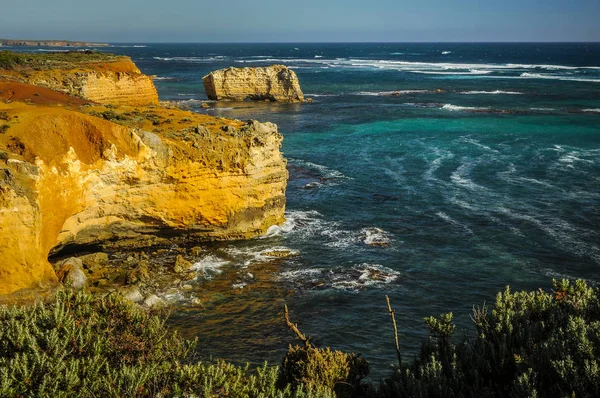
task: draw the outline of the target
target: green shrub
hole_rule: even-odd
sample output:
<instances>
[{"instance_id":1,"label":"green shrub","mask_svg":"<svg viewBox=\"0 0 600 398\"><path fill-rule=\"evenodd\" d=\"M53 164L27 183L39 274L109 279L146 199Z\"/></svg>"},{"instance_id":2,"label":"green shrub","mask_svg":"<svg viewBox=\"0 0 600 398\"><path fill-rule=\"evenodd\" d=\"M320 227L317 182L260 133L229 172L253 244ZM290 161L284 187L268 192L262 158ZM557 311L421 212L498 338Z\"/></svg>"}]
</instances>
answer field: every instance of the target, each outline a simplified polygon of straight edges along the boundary
<instances>
[{"instance_id":1,"label":"green shrub","mask_svg":"<svg viewBox=\"0 0 600 398\"><path fill-rule=\"evenodd\" d=\"M0 307L0 397L152 397L191 396L214 397L333 397L333 393L324 387L306 388L302 385L293 392L289 386L276 387L278 368L265 365L255 370L223 363L205 364L194 361L191 355L196 342L185 341L164 327L164 321L157 316L148 313L115 294L102 297L64 290L58 293L55 301L48 304L38 304L32 307Z\"/></svg>"},{"instance_id":2,"label":"green shrub","mask_svg":"<svg viewBox=\"0 0 600 398\"><path fill-rule=\"evenodd\" d=\"M334 351L329 348L320 349L310 346L290 346L284 358L280 372L279 385L290 384L293 390L302 385L313 387L326 387L335 391L338 396L360 396L362 390L361 381L369 372L368 362L359 356L338 351Z\"/></svg>"},{"instance_id":3,"label":"green shrub","mask_svg":"<svg viewBox=\"0 0 600 398\"><path fill-rule=\"evenodd\" d=\"M596 397L600 396L600 299L599 289L590 287L583 281L579 280L573 283L565 280L555 281L553 293L541 291L512 293L508 287L497 295L494 308L490 313L486 307L474 310L473 317L477 332L476 338L463 340L456 345L450 340L455 328L451 323L451 314L437 318L427 318L426 322L430 329L430 337L422 344L420 353L413 363L396 370L393 376L381 384L378 396L461 397Z\"/></svg>"}]
</instances>

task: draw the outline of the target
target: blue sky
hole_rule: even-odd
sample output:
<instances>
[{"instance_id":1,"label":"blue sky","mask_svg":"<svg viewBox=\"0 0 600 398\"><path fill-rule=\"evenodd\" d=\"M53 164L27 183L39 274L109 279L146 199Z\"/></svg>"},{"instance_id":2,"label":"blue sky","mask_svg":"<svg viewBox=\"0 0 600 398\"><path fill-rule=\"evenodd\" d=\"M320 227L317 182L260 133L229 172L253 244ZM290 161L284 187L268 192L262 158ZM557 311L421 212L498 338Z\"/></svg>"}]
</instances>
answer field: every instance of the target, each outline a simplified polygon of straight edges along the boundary
<instances>
[{"instance_id":1,"label":"blue sky","mask_svg":"<svg viewBox=\"0 0 600 398\"><path fill-rule=\"evenodd\" d=\"M53 0L28 0L13 3L0 11L0 38L39 39L60 39L117 42L245 42L376 41L406 42L415 41L600 41L600 0L505 0L499 1L479 0L302 0L297 2L276 0L108 0L97 1Z\"/></svg>"}]
</instances>

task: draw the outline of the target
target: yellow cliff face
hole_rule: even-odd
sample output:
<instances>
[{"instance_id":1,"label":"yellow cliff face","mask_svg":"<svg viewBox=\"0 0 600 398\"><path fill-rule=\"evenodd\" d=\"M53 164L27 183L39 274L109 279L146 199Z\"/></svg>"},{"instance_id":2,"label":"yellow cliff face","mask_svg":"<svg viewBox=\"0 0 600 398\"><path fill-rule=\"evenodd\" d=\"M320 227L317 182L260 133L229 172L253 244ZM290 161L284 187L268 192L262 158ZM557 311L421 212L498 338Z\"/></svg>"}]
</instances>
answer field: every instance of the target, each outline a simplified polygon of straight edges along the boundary
<instances>
[{"instance_id":1,"label":"yellow cliff face","mask_svg":"<svg viewBox=\"0 0 600 398\"><path fill-rule=\"evenodd\" d=\"M141 73L134 63L127 57L108 56L104 58L80 61L67 55L63 55L59 59L60 54L49 54L50 60L40 64L32 68L22 67L5 70L0 69L0 77L14 81L48 88L77 97L104 104L151 105L158 105L158 95L151 78ZM47 67L48 63L52 67Z\"/></svg>"},{"instance_id":2,"label":"yellow cliff face","mask_svg":"<svg viewBox=\"0 0 600 398\"><path fill-rule=\"evenodd\" d=\"M254 68L236 68L232 67L215 71L203 77L203 82L205 90L209 99L214 100L243 101L248 99L253 100L264 100L286 102L304 102L304 97L298 79L294 71L283 65L273 65L268 67Z\"/></svg>"},{"instance_id":3,"label":"yellow cliff face","mask_svg":"<svg viewBox=\"0 0 600 398\"><path fill-rule=\"evenodd\" d=\"M47 259L49 253L65 247L123 240L133 240L182 232L201 241L248 238L264 233L269 226L283 221L287 175L286 163L280 151L282 138L275 125L268 123L227 121L176 109L132 107L90 107L35 105L18 102L5 102L0 99L0 115L10 127L0 136L0 280L0 295L23 289L56 284L56 277ZM102 111L118 112L131 117L123 126L96 116ZM150 113L154 121L169 118L154 132L147 131L153 124L145 119Z\"/></svg>"}]
</instances>

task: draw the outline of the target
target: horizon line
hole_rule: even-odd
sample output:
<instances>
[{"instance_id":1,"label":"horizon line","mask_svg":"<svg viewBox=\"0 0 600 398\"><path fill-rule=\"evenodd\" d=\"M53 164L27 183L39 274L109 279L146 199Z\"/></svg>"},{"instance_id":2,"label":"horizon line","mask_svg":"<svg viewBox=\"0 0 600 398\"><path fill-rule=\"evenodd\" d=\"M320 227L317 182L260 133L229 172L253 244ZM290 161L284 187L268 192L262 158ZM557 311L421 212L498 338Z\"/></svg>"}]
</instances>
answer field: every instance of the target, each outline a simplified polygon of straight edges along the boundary
<instances>
[{"instance_id":1,"label":"horizon line","mask_svg":"<svg viewBox=\"0 0 600 398\"><path fill-rule=\"evenodd\" d=\"M472 41L380 41L117 41L58 39L14 39L0 38L0 41L29 41L50 42L54 41L75 42L86 42L92 44L599 44L600 40L592 41L575 40L559 41L547 40L549 41L516 41L512 40ZM0 47L15 47L13 46L4 46L0 45Z\"/></svg>"}]
</instances>

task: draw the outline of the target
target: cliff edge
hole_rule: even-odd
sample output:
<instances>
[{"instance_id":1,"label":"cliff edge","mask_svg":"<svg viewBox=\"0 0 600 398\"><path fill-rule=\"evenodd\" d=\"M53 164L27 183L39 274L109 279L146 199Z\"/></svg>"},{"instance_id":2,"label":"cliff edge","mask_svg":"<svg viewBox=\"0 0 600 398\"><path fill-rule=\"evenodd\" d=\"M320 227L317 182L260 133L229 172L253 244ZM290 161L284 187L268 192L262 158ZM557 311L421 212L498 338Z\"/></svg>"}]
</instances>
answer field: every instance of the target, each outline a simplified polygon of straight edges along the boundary
<instances>
[{"instance_id":1,"label":"cliff edge","mask_svg":"<svg viewBox=\"0 0 600 398\"><path fill-rule=\"evenodd\" d=\"M151 78L140 71L129 57L112 55L107 53L79 52L36 54L0 51L0 76L7 80L15 81L45 87L77 97L104 104L149 105L158 104L158 95Z\"/></svg>"},{"instance_id":2,"label":"cliff edge","mask_svg":"<svg viewBox=\"0 0 600 398\"><path fill-rule=\"evenodd\" d=\"M47 256L67 248L72 252L87 245L142 246L177 234L201 241L250 238L264 233L268 227L284 221L285 193L287 178L286 162L280 151L282 138L274 124L225 120L163 106L144 107L127 105L91 106L84 100L46 88L15 81L0 81L0 256L0 295L30 288L37 289L58 283Z\"/></svg>"},{"instance_id":3,"label":"cliff edge","mask_svg":"<svg viewBox=\"0 0 600 398\"><path fill-rule=\"evenodd\" d=\"M268 67L256 68L236 68L232 67L215 71L203 77L204 88L209 99L214 100L239 101L252 100L263 100L285 102L304 102L304 97L298 79L294 71L283 65L273 65Z\"/></svg>"}]
</instances>

